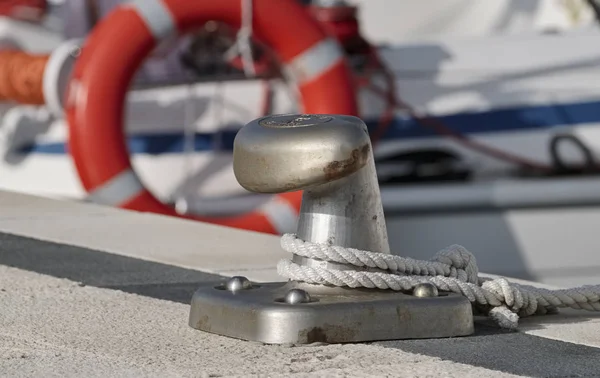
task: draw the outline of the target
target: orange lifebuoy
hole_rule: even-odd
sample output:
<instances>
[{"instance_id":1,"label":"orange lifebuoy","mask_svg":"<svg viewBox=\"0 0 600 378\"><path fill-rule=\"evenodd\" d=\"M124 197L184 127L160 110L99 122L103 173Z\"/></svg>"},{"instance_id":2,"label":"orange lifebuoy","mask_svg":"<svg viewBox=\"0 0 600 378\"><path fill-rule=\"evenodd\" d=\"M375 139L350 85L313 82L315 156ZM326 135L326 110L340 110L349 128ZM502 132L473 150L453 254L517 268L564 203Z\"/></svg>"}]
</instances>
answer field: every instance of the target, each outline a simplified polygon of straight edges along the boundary
<instances>
[{"instance_id":1,"label":"orange lifebuoy","mask_svg":"<svg viewBox=\"0 0 600 378\"><path fill-rule=\"evenodd\" d=\"M131 80L144 59L161 40L190 31L210 20L220 21L237 28L241 25L242 0L197 1L181 0L137 0L117 8L97 25L85 43L74 67L66 98L66 112L69 125L69 148L83 186L94 201L123 208L175 216L181 216L171 207L162 203L145 188L132 168L125 140L123 118L125 98ZM337 42L326 35L296 0L253 0L252 28L254 36L273 49L286 67L286 71L298 87L303 100L304 113L325 114L357 115L357 107L351 71ZM232 227L270 233L278 233L289 230L289 224L283 225L280 212L282 206L293 213L293 222L301 206L301 192L290 192L274 196L268 205L252 212L230 217L184 217Z\"/></svg>"}]
</instances>

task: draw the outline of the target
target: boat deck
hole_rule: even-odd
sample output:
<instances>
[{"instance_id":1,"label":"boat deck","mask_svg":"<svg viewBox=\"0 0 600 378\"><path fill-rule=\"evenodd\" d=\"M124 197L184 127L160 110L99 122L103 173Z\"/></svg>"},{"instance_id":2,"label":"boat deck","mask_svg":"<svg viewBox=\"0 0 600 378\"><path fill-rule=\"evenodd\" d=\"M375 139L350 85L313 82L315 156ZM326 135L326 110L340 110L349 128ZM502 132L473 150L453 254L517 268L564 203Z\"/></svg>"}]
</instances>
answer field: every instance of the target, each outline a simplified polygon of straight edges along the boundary
<instances>
[{"instance_id":1,"label":"boat deck","mask_svg":"<svg viewBox=\"0 0 600 378\"><path fill-rule=\"evenodd\" d=\"M517 332L500 330L485 319L477 319L475 336L432 340L410 340L338 345L277 346L246 342L197 331L187 325L191 295L200 283L240 273L255 281L276 280L275 263L287 255L280 249L277 237L153 215L1 192L0 212L0 376L14 377L53 376L119 377L130 376L180 377L261 376L375 376L411 377L422 376L471 377L491 376L578 377L600 376L600 314L562 310L561 314L522 319Z\"/></svg>"}]
</instances>

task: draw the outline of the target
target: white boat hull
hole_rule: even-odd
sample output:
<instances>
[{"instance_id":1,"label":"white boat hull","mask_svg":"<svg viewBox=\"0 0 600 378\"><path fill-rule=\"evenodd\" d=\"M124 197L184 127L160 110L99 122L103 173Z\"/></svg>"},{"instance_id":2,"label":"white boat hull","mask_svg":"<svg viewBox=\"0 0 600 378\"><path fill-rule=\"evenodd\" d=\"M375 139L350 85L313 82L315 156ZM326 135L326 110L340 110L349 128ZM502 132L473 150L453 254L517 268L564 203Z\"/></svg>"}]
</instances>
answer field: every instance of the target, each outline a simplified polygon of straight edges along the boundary
<instances>
[{"instance_id":1,"label":"white boat hull","mask_svg":"<svg viewBox=\"0 0 600 378\"><path fill-rule=\"evenodd\" d=\"M467 40L441 40L417 44L402 44L380 52L397 77L398 96L419 110L437 117L450 127L480 142L544 164L551 164L548 146L552 136L565 131L580 138L598 159L600 153L600 101L598 53L591 47L600 43L600 33L594 29L557 35L506 36ZM194 211L202 214L244 212L265 198L250 196L236 183L231 166L231 144L236 130L246 122L260 115L261 83L249 81L205 84L132 92L128 100L127 128L135 169L152 192L164 200L174 202L179 195L188 198ZM442 211L444 203L425 213L396 211L393 207L406 202L412 187L406 186L382 187L392 248L410 249L410 256L421 257L448 244L460 242L479 253L481 268L489 272L536 278L543 282L558 283L552 267L578 268L582 264L594 267L600 265L582 246L582 255L570 261L552 260L557 250L567 250L572 243L593 243L594 225L600 216L594 205L558 208L550 203L543 209L490 208L478 212ZM1 129L0 189L47 196L83 200L86 196L67 151L67 129L64 120L51 119L45 109L14 107L4 114ZM511 176L515 166L474 151L426 129L397 112L395 121L374 150L378 159L421 149L441 149L456 155L471 171L472 183L458 184L468 194L471 186L488 180ZM384 103L366 92L361 92L361 116L370 124L377 124ZM192 124L197 135L193 152L184 153L182 132L184 124ZM275 112L299 111L290 99L281 91ZM581 152L574 148L560 151L567 162L582 163ZM390 173L380 164L380 178ZM420 197L424 202L430 199L422 192ZM580 185L573 180L573 189Z\"/></svg>"}]
</instances>

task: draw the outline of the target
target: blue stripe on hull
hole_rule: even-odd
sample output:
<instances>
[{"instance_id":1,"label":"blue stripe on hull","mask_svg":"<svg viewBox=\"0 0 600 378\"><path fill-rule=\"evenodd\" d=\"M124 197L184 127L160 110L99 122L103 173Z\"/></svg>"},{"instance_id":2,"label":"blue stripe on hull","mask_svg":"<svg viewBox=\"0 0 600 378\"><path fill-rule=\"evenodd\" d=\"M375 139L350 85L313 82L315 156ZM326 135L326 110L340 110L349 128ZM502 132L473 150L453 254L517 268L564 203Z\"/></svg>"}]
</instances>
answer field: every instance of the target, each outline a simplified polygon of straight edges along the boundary
<instances>
[{"instance_id":1,"label":"blue stripe on hull","mask_svg":"<svg viewBox=\"0 0 600 378\"><path fill-rule=\"evenodd\" d=\"M600 122L600 101L591 102L510 108L483 112L473 112L437 117L444 124L457 132L465 134L480 134L496 132L510 132L545 129L557 126L573 126L579 124ZM169 153L183 153L184 141L182 133L164 133L162 134L137 134L128 138L128 144L130 152L136 154L150 154L155 155ZM419 125L414 119L396 118L382 139L387 140L427 138L436 136L435 131ZM212 133L197 133L194 145L194 151L206 151L217 150L231 151L237 130L227 129ZM24 153L53 154L66 154L66 143L44 143L40 142L20 148L19 152ZM366 120L370 129L377 127L377 120Z\"/></svg>"}]
</instances>

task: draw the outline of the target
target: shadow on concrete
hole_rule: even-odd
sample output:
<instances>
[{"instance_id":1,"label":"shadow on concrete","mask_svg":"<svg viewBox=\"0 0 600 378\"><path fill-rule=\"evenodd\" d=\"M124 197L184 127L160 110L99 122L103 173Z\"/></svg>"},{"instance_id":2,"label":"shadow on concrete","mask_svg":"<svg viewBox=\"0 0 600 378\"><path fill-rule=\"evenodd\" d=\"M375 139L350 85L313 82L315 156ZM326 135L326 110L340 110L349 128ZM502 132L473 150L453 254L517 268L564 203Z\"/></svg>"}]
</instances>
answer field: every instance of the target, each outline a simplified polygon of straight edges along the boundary
<instances>
[{"instance_id":1,"label":"shadow on concrete","mask_svg":"<svg viewBox=\"0 0 600 378\"><path fill-rule=\"evenodd\" d=\"M219 281L224 280L222 276L184 268L127 257L91 249L45 241L10 234L0 233L0 264L8 266L78 282L82 285L113 289L154 298L189 304L192 296L199 285L212 281Z\"/></svg>"}]
</instances>

